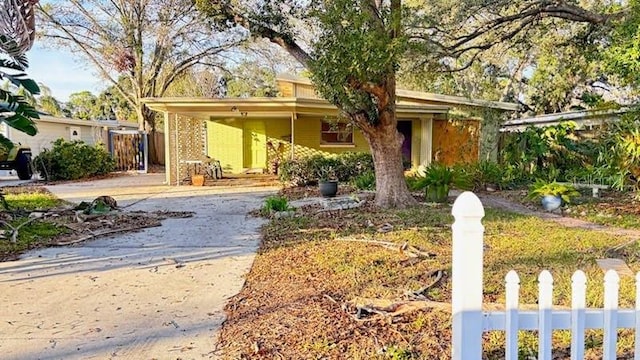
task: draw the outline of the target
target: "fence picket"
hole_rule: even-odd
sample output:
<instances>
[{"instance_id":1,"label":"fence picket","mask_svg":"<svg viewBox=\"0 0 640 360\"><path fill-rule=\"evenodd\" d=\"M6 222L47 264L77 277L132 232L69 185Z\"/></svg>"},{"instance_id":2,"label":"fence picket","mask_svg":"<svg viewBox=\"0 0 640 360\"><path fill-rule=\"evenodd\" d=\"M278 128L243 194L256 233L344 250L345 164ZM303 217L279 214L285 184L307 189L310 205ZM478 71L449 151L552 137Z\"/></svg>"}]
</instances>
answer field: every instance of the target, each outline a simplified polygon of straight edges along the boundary
<instances>
[{"instance_id":1,"label":"fence picket","mask_svg":"<svg viewBox=\"0 0 640 360\"><path fill-rule=\"evenodd\" d=\"M639 332L640 326L640 272L638 272L635 277L636 295L635 293L636 298L635 307L635 341L634 360L640 360L640 330Z\"/></svg>"},{"instance_id":2,"label":"fence picket","mask_svg":"<svg viewBox=\"0 0 640 360\"><path fill-rule=\"evenodd\" d=\"M506 293L506 321L505 325L506 337L506 349L505 358L509 360L514 360L518 359L518 333L519 329L518 318L519 296L520 281L519 277L515 271L511 270L505 277Z\"/></svg>"},{"instance_id":3,"label":"fence picket","mask_svg":"<svg viewBox=\"0 0 640 360\"><path fill-rule=\"evenodd\" d=\"M539 304L539 347L538 360L552 360L551 354L552 346L552 318L553 278L550 272L545 270L540 273L538 278L539 286L539 294L538 298Z\"/></svg>"},{"instance_id":4,"label":"fence picket","mask_svg":"<svg viewBox=\"0 0 640 360\"><path fill-rule=\"evenodd\" d=\"M579 270L573 274L572 279L571 334L571 360L582 360L584 357L584 348L585 344L584 340L585 326L586 290L586 276L584 272Z\"/></svg>"},{"instance_id":5,"label":"fence picket","mask_svg":"<svg viewBox=\"0 0 640 360\"><path fill-rule=\"evenodd\" d=\"M616 360L617 333L617 313L618 303L619 281L619 276L615 270L608 270L605 275L604 280L604 329L603 352L603 360Z\"/></svg>"}]
</instances>

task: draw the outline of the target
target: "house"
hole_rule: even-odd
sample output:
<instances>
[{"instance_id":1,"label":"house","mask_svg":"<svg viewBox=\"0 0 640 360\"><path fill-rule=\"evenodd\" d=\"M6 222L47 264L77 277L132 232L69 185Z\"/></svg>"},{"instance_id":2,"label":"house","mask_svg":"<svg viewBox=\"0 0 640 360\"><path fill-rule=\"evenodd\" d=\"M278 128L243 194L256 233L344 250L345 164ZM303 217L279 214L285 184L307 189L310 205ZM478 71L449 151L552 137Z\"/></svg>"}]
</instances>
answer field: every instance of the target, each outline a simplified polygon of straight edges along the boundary
<instances>
[{"instance_id":1,"label":"house","mask_svg":"<svg viewBox=\"0 0 640 360\"><path fill-rule=\"evenodd\" d=\"M148 98L142 100L150 109L164 113L166 183L175 184L187 176L192 165L199 162L206 155L219 161L226 172L237 173L266 171L274 161L285 158L301 157L316 154L330 154L348 151L369 151L369 147L363 135L349 124L338 120L338 109L317 95L311 82L307 79L282 74L277 80L280 96L273 98ZM397 106L398 130L406 137L402 150L407 167L418 168L436 160L447 163L477 160L481 154L492 151L492 146L486 146L487 138L497 139L498 127L503 119L503 114L518 110L518 104L490 101L404 90L397 90ZM492 114L494 120L488 127L487 114Z\"/></svg>"},{"instance_id":2,"label":"house","mask_svg":"<svg viewBox=\"0 0 640 360\"><path fill-rule=\"evenodd\" d=\"M18 143L30 147L32 151L33 157L37 156L43 149L52 147L52 143L56 140L60 138L70 141L73 140L80 140L92 145L97 144L107 144L108 140L108 130L123 129L138 130L138 123L110 121L91 121L49 116L47 115L40 115L40 119L34 119L38 132L35 136L31 136L10 127L4 123L0 124L0 132L14 143Z\"/></svg>"}]
</instances>

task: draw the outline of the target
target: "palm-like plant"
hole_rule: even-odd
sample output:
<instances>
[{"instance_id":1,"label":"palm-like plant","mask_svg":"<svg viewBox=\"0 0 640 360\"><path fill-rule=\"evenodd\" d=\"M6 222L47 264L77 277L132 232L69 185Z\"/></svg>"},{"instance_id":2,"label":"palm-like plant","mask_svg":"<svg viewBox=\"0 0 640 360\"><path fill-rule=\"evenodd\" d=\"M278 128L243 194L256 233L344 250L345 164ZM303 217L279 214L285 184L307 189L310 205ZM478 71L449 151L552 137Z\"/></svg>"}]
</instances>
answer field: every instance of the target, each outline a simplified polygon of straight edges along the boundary
<instances>
[{"instance_id":1,"label":"palm-like plant","mask_svg":"<svg viewBox=\"0 0 640 360\"><path fill-rule=\"evenodd\" d=\"M0 121L4 122L16 129L34 136L37 132L33 119L39 118L37 111L21 96L16 93L17 88L22 87L34 95L39 94L39 88L36 82L28 78L25 71L28 66L28 62L25 53L32 46L35 34L34 10L33 6L38 0L0 0L2 4L0 12L0 50L4 55L0 60L0 80L7 80L13 85L14 89L0 89Z\"/></svg>"}]
</instances>

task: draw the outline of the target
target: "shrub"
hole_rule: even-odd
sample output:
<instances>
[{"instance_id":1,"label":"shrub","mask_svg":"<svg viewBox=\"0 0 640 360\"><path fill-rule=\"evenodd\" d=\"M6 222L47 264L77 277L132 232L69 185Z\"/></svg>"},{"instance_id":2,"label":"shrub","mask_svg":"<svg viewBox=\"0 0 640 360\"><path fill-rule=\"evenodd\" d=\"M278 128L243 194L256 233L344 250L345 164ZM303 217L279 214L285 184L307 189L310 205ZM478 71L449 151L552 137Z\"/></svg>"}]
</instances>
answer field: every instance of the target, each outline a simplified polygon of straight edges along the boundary
<instances>
[{"instance_id":1,"label":"shrub","mask_svg":"<svg viewBox=\"0 0 640 360\"><path fill-rule=\"evenodd\" d=\"M273 212L277 212L286 211L292 210L292 208L289 204L287 198L280 196L270 196L265 199L264 205L261 210L262 215L267 215Z\"/></svg>"},{"instance_id":2,"label":"shrub","mask_svg":"<svg viewBox=\"0 0 640 360\"><path fill-rule=\"evenodd\" d=\"M442 164L436 163L432 163L425 170L423 175L418 175L408 181L408 185L411 190L421 190L431 186L439 186L443 185L450 186L454 186L460 189L467 190L472 188L472 182L470 176L466 173L457 168L452 168Z\"/></svg>"},{"instance_id":3,"label":"shrub","mask_svg":"<svg viewBox=\"0 0 640 360\"><path fill-rule=\"evenodd\" d=\"M568 184L561 184L554 181L550 182L546 181L542 179L538 179L534 184L530 186L529 192L527 198L530 199L538 199L546 195L555 196L561 197L565 203L570 203L571 199L580 195L580 194L572 185Z\"/></svg>"},{"instance_id":4,"label":"shrub","mask_svg":"<svg viewBox=\"0 0 640 360\"><path fill-rule=\"evenodd\" d=\"M369 171L374 172L373 159L369 153L362 153L348 152L333 156L315 155L303 158L291 160L285 160L280 166L280 170L279 177L281 181L290 183L294 186L302 186L315 183L319 180L328 177L328 172L331 172L332 176L343 182L348 182Z\"/></svg>"},{"instance_id":5,"label":"shrub","mask_svg":"<svg viewBox=\"0 0 640 360\"><path fill-rule=\"evenodd\" d=\"M344 181L350 181L367 172L375 172L372 154L364 152L345 152L338 155L338 158L340 165L335 172L339 180Z\"/></svg>"},{"instance_id":6,"label":"shrub","mask_svg":"<svg viewBox=\"0 0 640 360\"><path fill-rule=\"evenodd\" d=\"M115 162L109 153L101 147L97 146L91 146L81 141L73 141L69 142L62 139L58 139L53 144L53 149L46 149L37 156L34 160L36 170L48 180L74 180L108 173L114 170Z\"/></svg>"},{"instance_id":7,"label":"shrub","mask_svg":"<svg viewBox=\"0 0 640 360\"><path fill-rule=\"evenodd\" d=\"M303 186L309 184L313 179L312 175L308 167L308 162L304 159L289 159L284 161L280 164L279 179L283 182L287 182L294 186Z\"/></svg>"},{"instance_id":8,"label":"shrub","mask_svg":"<svg viewBox=\"0 0 640 360\"><path fill-rule=\"evenodd\" d=\"M354 178L352 182L355 188L359 190L375 190L376 186L376 182L375 173L372 171L368 171Z\"/></svg>"}]
</instances>

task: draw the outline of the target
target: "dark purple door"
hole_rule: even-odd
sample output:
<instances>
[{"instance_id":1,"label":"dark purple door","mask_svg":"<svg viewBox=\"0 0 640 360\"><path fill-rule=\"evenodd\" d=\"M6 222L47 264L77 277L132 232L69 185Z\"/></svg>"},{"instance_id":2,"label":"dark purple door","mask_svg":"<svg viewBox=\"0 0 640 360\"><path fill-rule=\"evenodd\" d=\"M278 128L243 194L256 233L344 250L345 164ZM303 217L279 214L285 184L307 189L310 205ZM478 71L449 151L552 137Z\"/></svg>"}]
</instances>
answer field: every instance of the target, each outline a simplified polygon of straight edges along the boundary
<instances>
[{"instance_id":1,"label":"dark purple door","mask_svg":"<svg viewBox=\"0 0 640 360\"><path fill-rule=\"evenodd\" d=\"M412 127L412 121L398 121L397 129L399 133L403 134L404 140L402 145L402 149L403 163L405 169L411 168L411 149Z\"/></svg>"}]
</instances>

